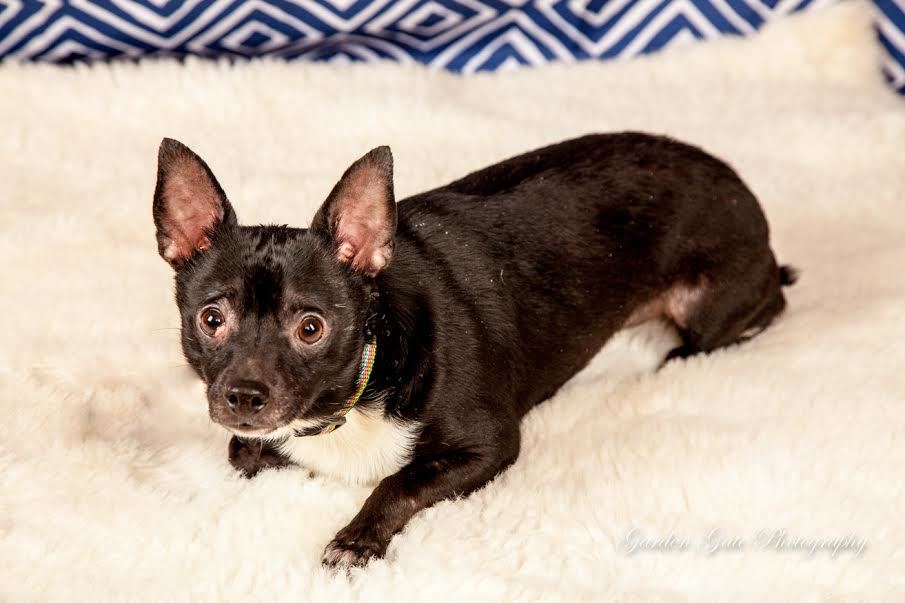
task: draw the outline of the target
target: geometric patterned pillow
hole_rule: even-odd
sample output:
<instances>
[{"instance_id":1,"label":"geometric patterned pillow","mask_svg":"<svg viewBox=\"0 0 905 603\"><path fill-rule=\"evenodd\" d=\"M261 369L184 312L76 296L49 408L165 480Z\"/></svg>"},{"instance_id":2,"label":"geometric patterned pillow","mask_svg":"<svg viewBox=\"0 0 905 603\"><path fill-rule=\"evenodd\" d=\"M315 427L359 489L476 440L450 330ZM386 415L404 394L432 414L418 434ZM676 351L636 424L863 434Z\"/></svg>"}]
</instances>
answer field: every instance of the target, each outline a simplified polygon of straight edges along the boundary
<instances>
[{"instance_id":1,"label":"geometric patterned pillow","mask_svg":"<svg viewBox=\"0 0 905 603\"><path fill-rule=\"evenodd\" d=\"M65 63L149 56L189 56L246 58L259 56L338 62L389 60L420 63L465 74L547 63L634 56L654 52L680 44L722 36L752 34L768 21L835 0L273 0L109 0L79 1L0 0L0 59ZM905 0L877 0L880 39L889 56L883 70L896 88L905 88Z\"/></svg>"},{"instance_id":2,"label":"geometric patterned pillow","mask_svg":"<svg viewBox=\"0 0 905 603\"><path fill-rule=\"evenodd\" d=\"M875 20L875 25L880 43L886 55L883 64L883 71L887 79L900 94L905 94L905 0L873 0L876 7Z\"/></svg>"}]
</instances>

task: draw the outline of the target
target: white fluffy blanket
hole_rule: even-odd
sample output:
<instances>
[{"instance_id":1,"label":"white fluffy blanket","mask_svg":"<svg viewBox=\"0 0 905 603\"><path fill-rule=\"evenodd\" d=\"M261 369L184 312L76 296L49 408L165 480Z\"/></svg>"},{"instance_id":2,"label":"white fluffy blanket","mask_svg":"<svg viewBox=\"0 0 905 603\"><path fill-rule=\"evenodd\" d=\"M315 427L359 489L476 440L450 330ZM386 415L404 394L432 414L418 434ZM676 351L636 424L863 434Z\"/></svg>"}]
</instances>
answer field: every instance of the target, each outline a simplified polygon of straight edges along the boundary
<instances>
[{"instance_id":1,"label":"white fluffy blanket","mask_svg":"<svg viewBox=\"0 0 905 603\"><path fill-rule=\"evenodd\" d=\"M905 524L901 518L905 464L905 104L881 82L867 3L854 2L783 21L754 39L717 42L623 64L592 63L465 79L406 66L348 67L270 63L236 66L165 62L65 70L7 65L0 68L0 252L2 267L0 386L0 599L125 599L450 600L824 600L904 600ZM619 335L589 368L525 420L522 457L511 469L477 494L424 511L392 543L387 558L348 576L328 574L319 564L321 550L370 491L290 469L242 481L226 462L227 434L208 420L203 390L181 359L170 270L156 254L150 211L157 143L164 134L182 139L210 162L244 221L305 224L346 165L374 145L389 143L395 151L400 198L515 153L586 132L643 128L698 143L734 164L759 196L769 218L778 257L803 269L802 280L788 292L790 309L771 329L750 343L651 372L668 343L661 327ZM709 555L705 544L718 541L726 548Z\"/></svg>"}]
</instances>

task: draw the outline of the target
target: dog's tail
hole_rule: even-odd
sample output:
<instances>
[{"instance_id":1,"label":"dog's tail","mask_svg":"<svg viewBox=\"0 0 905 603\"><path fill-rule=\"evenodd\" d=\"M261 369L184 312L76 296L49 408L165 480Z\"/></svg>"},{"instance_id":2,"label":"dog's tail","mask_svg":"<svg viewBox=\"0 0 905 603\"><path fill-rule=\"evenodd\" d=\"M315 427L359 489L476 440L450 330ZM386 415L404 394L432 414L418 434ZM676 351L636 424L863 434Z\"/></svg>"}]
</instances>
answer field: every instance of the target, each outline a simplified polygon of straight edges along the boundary
<instances>
[{"instance_id":1,"label":"dog's tail","mask_svg":"<svg viewBox=\"0 0 905 603\"><path fill-rule=\"evenodd\" d=\"M779 278L781 286L790 286L796 283L800 275L800 271L794 267L789 265L783 265L779 267Z\"/></svg>"}]
</instances>

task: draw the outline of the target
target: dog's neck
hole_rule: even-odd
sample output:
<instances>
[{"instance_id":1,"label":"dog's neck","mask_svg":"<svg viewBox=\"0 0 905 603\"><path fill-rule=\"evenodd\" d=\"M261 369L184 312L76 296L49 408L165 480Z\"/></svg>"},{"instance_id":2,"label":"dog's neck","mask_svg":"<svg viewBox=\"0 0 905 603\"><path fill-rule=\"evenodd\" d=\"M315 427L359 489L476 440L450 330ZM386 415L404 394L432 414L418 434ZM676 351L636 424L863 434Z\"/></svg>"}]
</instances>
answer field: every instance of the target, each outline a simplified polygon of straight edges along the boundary
<instances>
[{"instance_id":1,"label":"dog's neck","mask_svg":"<svg viewBox=\"0 0 905 603\"><path fill-rule=\"evenodd\" d=\"M327 434L343 426L346 422L346 416L359 401L368 385L372 371L374 367L377 353L377 337L372 337L363 347L353 393L338 411L326 419L322 424L295 430L293 434L297 437L303 437Z\"/></svg>"},{"instance_id":2,"label":"dog's neck","mask_svg":"<svg viewBox=\"0 0 905 603\"><path fill-rule=\"evenodd\" d=\"M411 274L403 264L391 263L388 268L374 279L374 284L365 332L368 337L375 336L380 346L371 378L358 406L364 408L381 411L398 419L414 418L420 414L420 406L436 379L435 366L431 353L434 336L433 313L437 311L433 303L425 295L419 276ZM397 252L402 252L405 241L397 241Z\"/></svg>"}]
</instances>

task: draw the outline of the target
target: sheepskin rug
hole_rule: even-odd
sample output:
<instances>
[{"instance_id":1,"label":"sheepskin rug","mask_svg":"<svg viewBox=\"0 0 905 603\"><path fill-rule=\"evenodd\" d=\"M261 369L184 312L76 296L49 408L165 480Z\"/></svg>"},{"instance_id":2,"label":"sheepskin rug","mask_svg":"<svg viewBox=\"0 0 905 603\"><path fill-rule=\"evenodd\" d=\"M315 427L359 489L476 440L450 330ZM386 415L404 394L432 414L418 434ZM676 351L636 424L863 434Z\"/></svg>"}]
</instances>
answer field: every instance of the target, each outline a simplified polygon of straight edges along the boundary
<instances>
[{"instance_id":1,"label":"sheepskin rug","mask_svg":"<svg viewBox=\"0 0 905 603\"><path fill-rule=\"evenodd\" d=\"M336 601L431 600L905 600L905 521L901 520L905 450L905 101L887 90L877 70L877 51L867 3L853 2L782 21L755 38L703 44L628 63L587 63L465 79L414 67L281 64L144 63L69 69L8 64L0 67L0 252L2 267L0 374L0 600L176 599ZM157 255L150 213L157 144L164 135L182 139L209 161L244 222L305 224L345 167L373 145L392 144L400 199L526 149L588 132L628 129L665 133L703 146L733 164L763 201L778 258L802 268L802 280L788 291L789 309L767 332L748 343L653 371L673 337L663 326L650 325L616 336L587 369L524 420L522 457L479 493L422 511L393 542L386 558L349 574L331 574L319 565L324 545L357 511L370 489L290 469L241 480L226 461L228 434L208 419L203 389L180 355L171 270Z\"/></svg>"}]
</instances>

